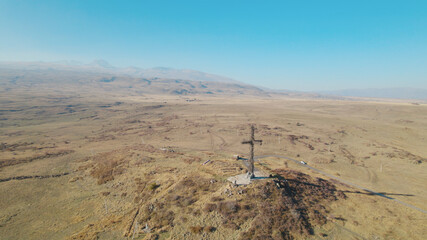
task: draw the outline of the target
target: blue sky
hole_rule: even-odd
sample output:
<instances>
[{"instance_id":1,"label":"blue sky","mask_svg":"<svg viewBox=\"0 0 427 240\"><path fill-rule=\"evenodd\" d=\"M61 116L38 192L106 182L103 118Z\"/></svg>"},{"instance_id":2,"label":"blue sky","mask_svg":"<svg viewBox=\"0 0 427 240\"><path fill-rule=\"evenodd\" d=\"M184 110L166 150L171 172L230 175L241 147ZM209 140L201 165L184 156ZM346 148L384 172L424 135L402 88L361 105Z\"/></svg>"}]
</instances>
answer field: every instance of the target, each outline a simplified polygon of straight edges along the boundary
<instances>
[{"instance_id":1,"label":"blue sky","mask_svg":"<svg viewBox=\"0 0 427 240\"><path fill-rule=\"evenodd\" d=\"M95 59L103 59L118 67L133 66L145 68L161 66L167 67L193 69L226 76L248 83L273 88L310 91L343 89L347 88L404 87L427 88L427 1L384 1L380 0L334 1L323 0L309 1L202 1L161 1L42 1L0 0L0 61L44 61L73 60L89 62Z\"/></svg>"}]
</instances>

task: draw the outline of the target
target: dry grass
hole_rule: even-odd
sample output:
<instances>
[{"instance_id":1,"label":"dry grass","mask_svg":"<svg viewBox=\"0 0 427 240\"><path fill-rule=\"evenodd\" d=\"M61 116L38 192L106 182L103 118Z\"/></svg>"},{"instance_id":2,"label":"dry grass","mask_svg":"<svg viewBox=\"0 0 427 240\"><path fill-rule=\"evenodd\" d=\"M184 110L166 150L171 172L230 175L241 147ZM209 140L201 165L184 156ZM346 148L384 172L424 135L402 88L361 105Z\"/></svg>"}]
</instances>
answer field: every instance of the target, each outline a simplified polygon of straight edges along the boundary
<instances>
[{"instance_id":1,"label":"dry grass","mask_svg":"<svg viewBox=\"0 0 427 240\"><path fill-rule=\"evenodd\" d=\"M241 161L232 160L234 154L247 155L248 148L239 143L248 137L248 124L256 122L258 129L256 136L264 140L263 145L256 147L256 154L279 154L306 161L310 165L359 185L383 192L389 196L425 209L426 205L425 175L426 143L422 136L426 135L426 106L389 103L349 102L270 98L225 99L200 97L200 101L188 103L178 97L159 96L125 97L118 99L85 96L81 98L47 95L35 97L23 94L10 96L2 94L0 99L11 98L10 108L25 109L18 112L2 112L2 135L0 139L1 160L25 161L15 165L9 164L1 168L5 178L20 176L40 176L69 172L71 176L62 176L57 178L16 180L0 183L3 192L0 204L5 207L0 210L0 238L43 239L63 239L72 235L77 239L124 239L123 232L130 228L132 234L136 221L139 226L139 236L157 238L198 239L205 233L213 240L225 235L232 239L282 239L320 237L325 233L329 239L353 239L352 231L366 238L403 239L421 239L424 235L423 215L380 197L359 193L344 185L339 187L350 192L344 196L334 185L293 163L272 159L260 160L260 164L274 170L288 181L286 187L276 188L284 182L261 181L238 193L242 188L231 188L223 181L228 176L244 171ZM65 149L73 150L72 154L52 155L31 161L26 160ZM190 227L199 227L198 234L190 234ZM143 230L147 223L151 231L148 235ZM225 188L230 188L233 195L224 194ZM25 107L30 101L37 109ZM141 210L132 222L132 218L137 209ZM71 221L78 215L79 222ZM114 105L116 100L124 104ZM202 166L210 158L210 163Z\"/></svg>"}]
</instances>

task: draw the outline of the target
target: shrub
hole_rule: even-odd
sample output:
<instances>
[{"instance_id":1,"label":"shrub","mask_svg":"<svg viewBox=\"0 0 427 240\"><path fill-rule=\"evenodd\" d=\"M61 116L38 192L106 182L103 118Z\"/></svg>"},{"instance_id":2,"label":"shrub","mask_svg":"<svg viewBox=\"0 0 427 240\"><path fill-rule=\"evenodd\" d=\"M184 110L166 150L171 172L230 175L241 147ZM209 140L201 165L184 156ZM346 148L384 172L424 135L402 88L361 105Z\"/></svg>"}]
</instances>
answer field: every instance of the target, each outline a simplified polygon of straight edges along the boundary
<instances>
[{"instance_id":1,"label":"shrub","mask_svg":"<svg viewBox=\"0 0 427 240\"><path fill-rule=\"evenodd\" d=\"M211 212L215 210L216 210L217 206L218 205L211 203L209 203L205 205L204 210L206 212Z\"/></svg>"},{"instance_id":2,"label":"shrub","mask_svg":"<svg viewBox=\"0 0 427 240\"><path fill-rule=\"evenodd\" d=\"M212 196L211 201L215 202L225 200L223 198L216 196L214 197L213 198Z\"/></svg>"},{"instance_id":3,"label":"shrub","mask_svg":"<svg viewBox=\"0 0 427 240\"><path fill-rule=\"evenodd\" d=\"M153 191L159 187L160 187L160 185L154 182L155 183L151 183L149 186L149 189Z\"/></svg>"},{"instance_id":4,"label":"shrub","mask_svg":"<svg viewBox=\"0 0 427 240\"><path fill-rule=\"evenodd\" d=\"M224 215L227 216L238 211L240 207L236 201L228 201L226 202L219 202L217 206L219 212Z\"/></svg>"},{"instance_id":5,"label":"shrub","mask_svg":"<svg viewBox=\"0 0 427 240\"><path fill-rule=\"evenodd\" d=\"M210 233L208 232L213 232L217 229L215 227L211 226L205 226L203 230L205 231L203 232Z\"/></svg>"},{"instance_id":6,"label":"shrub","mask_svg":"<svg viewBox=\"0 0 427 240\"><path fill-rule=\"evenodd\" d=\"M203 227L199 226L191 226L190 229L191 232L195 234L199 234L203 231Z\"/></svg>"},{"instance_id":7,"label":"shrub","mask_svg":"<svg viewBox=\"0 0 427 240\"><path fill-rule=\"evenodd\" d=\"M240 228L236 223L229 221L225 221L224 223L223 221L223 225L226 229L227 228L234 230L238 230Z\"/></svg>"}]
</instances>

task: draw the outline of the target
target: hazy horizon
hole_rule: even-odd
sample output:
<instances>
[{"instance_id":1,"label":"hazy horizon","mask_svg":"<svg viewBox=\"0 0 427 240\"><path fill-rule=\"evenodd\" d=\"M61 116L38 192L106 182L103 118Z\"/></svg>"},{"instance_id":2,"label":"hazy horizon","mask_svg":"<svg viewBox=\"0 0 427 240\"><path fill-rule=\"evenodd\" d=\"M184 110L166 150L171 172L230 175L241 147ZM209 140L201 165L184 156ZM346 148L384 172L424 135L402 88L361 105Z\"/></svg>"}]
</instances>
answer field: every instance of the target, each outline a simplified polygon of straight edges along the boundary
<instances>
[{"instance_id":1,"label":"hazy horizon","mask_svg":"<svg viewBox=\"0 0 427 240\"><path fill-rule=\"evenodd\" d=\"M73 72L75 74L106 74L104 78L110 76L120 77L127 76L133 78L156 79L194 81L199 84L203 82L217 82L229 84L234 84L243 88L250 87L248 88L256 87L263 91L274 93L288 93L319 94L323 98L348 97L377 98L388 99L427 100L427 89L420 88L402 87L368 88L363 88L331 89L312 91L303 91L291 89L276 89L270 88L260 83L256 85L250 84L233 79L226 76L203 72L191 69L178 69L166 67L142 68L135 66L130 66L122 68L114 66L102 59L98 59L88 63L70 60L50 62L37 61L31 62L12 62L0 61L0 72L3 71L7 72L14 71L16 75L8 80L19 79L21 74L25 73L25 75L43 72L47 74L60 75ZM1 80L7 81L7 77ZM58 76L58 80L62 79Z\"/></svg>"}]
</instances>

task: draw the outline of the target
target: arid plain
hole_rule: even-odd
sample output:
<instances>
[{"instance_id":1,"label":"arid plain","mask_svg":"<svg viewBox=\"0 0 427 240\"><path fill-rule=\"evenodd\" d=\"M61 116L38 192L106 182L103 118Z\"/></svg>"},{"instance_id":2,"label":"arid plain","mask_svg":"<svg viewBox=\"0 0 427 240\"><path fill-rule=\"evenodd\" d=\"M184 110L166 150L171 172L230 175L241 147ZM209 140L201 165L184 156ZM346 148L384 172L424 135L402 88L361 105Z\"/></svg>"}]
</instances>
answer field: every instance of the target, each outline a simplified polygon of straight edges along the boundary
<instances>
[{"instance_id":1,"label":"arid plain","mask_svg":"<svg viewBox=\"0 0 427 240\"><path fill-rule=\"evenodd\" d=\"M2 89L0 97L0 239L313 239L423 239L427 234L427 187L427 104L420 103L384 101L315 99L310 97L205 94L199 95L149 94L131 95L102 92L75 94L51 91L39 91ZM249 137L250 124L256 124L256 138L263 139L263 145L255 147L255 155L278 155L295 159L349 183L380 193L376 194L330 178L293 161L275 157L263 158L256 162L256 167L271 174L272 178L254 181L251 185L233 187L226 178L246 171L245 165L232 155L248 156L249 148L240 142ZM283 202L283 196L290 196L287 202Z\"/></svg>"}]
</instances>

